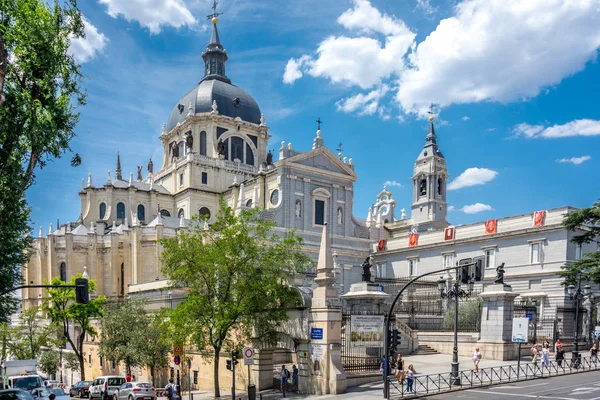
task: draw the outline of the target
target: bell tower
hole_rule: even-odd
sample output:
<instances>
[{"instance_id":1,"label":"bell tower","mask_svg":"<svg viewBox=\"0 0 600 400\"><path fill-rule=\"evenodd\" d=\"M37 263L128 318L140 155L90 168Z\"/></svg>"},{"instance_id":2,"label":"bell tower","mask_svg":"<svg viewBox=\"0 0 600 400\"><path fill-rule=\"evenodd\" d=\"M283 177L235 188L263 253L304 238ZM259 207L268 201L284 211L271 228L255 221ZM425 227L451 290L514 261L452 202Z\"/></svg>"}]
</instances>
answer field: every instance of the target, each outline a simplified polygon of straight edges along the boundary
<instances>
[{"instance_id":1,"label":"bell tower","mask_svg":"<svg viewBox=\"0 0 600 400\"><path fill-rule=\"evenodd\" d=\"M424 231L430 228L442 228L448 226L447 217L446 186L448 177L446 161L438 146L434 127L433 104L430 109L429 128L425 145L416 160L414 165L413 184L413 202L411 206L412 211L411 215L413 225L418 225L418 231Z\"/></svg>"}]
</instances>

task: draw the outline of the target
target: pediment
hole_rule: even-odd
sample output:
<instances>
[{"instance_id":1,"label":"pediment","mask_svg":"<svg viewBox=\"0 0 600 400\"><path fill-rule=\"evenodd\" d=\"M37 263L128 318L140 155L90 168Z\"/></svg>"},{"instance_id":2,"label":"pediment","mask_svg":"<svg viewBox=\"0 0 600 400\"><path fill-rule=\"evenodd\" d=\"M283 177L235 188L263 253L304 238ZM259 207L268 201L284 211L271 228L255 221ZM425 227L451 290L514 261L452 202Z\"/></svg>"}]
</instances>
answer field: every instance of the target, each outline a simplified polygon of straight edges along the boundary
<instances>
[{"instance_id":1,"label":"pediment","mask_svg":"<svg viewBox=\"0 0 600 400\"><path fill-rule=\"evenodd\" d=\"M319 147L317 149L282 160L284 164L293 168L295 165L307 167L311 169L317 169L321 171L326 172L344 175L356 179L356 175L352 168L347 164L346 164L325 147Z\"/></svg>"}]
</instances>

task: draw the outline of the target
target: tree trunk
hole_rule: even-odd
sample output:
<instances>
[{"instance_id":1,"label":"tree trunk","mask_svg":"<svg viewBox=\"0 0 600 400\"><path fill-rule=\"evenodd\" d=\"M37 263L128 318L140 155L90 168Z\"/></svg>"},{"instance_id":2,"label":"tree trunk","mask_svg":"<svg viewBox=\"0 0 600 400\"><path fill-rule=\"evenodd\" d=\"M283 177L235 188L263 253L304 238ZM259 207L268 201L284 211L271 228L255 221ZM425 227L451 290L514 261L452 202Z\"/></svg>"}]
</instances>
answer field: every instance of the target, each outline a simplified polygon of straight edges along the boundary
<instances>
[{"instance_id":1,"label":"tree trunk","mask_svg":"<svg viewBox=\"0 0 600 400\"><path fill-rule=\"evenodd\" d=\"M154 366L150 366L151 380L153 388L154 387L156 386L155 383L156 383L155 381Z\"/></svg>"},{"instance_id":2,"label":"tree trunk","mask_svg":"<svg viewBox=\"0 0 600 400\"><path fill-rule=\"evenodd\" d=\"M84 381L85 379L85 370L84 357L83 352L79 352L78 356L80 369L80 380Z\"/></svg>"},{"instance_id":3,"label":"tree trunk","mask_svg":"<svg viewBox=\"0 0 600 400\"><path fill-rule=\"evenodd\" d=\"M214 396L216 397L220 397L219 376L219 362L220 348L214 348Z\"/></svg>"}]
</instances>

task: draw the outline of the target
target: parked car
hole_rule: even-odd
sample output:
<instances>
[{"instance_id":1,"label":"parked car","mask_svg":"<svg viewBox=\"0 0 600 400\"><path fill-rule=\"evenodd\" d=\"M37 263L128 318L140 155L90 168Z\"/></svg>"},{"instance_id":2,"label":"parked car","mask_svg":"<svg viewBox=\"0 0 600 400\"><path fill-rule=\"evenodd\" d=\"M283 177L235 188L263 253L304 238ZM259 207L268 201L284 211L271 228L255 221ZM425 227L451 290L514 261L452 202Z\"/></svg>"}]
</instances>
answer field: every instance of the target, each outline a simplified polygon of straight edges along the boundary
<instances>
[{"instance_id":1,"label":"parked car","mask_svg":"<svg viewBox=\"0 0 600 400\"><path fill-rule=\"evenodd\" d=\"M112 400L156 400L156 394L154 389L150 383L138 382L127 382L122 385L119 388L114 394Z\"/></svg>"},{"instance_id":2,"label":"parked car","mask_svg":"<svg viewBox=\"0 0 600 400\"><path fill-rule=\"evenodd\" d=\"M73 385L72 385L69 391L69 396L72 397L81 397L79 398L88 397L89 395L89 388L92 384L94 382L90 381L80 381Z\"/></svg>"},{"instance_id":3,"label":"parked car","mask_svg":"<svg viewBox=\"0 0 600 400\"><path fill-rule=\"evenodd\" d=\"M96 398L104 400L107 400L112 398L116 390L118 390L121 385L126 382L126 378L123 376L102 376L95 379L92 384L89 388L89 394L88 396L90 400Z\"/></svg>"},{"instance_id":4,"label":"parked car","mask_svg":"<svg viewBox=\"0 0 600 400\"><path fill-rule=\"evenodd\" d=\"M58 388L37 388L32 391L32 396L34 400L69 400L69 398L62 389ZM54 398L51 398L51 395L54 395Z\"/></svg>"},{"instance_id":5,"label":"parked car","mask_svg":"<svg viewBox=\"0 0 600 400\"><path fill-rule=\"evenodd\" d=\"M5 390L0 390L0 400L33 400L33 398L29 392L24 390L14 389L9 389Z\"/></svg>"},{"instance_id":6,"label":"parked car","mask_svg":"<svg viewBox=\"0 0 600 400\"><path fill-rule=\"evenodd\" d=\"M58 382L55 380L46 380L43 382L43 386L47 388L53 388L58 387Z\"/></svg>"}]
</instances>

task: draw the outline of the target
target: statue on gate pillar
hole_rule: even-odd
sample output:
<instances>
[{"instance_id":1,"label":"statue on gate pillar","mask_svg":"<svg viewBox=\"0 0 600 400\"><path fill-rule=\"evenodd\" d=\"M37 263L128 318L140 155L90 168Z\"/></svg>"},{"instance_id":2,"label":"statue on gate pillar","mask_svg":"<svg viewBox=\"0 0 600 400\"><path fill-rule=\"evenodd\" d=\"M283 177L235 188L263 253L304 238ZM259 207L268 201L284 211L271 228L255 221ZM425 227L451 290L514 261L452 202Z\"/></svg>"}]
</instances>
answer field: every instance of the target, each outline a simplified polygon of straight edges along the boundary
<instances>
[{"instance_id":1,"label":"statue on gate pillar","mask_svg":"<svg viewBox=\"0 0 600 400\"><path fill-rule=\"evenodd\" d=\"M372 257L368 256L364 261L362 265L363 270L362 279L363 282L371 282L371 270L372 262L371 264Z\"/></svg>"}]
</instances>

